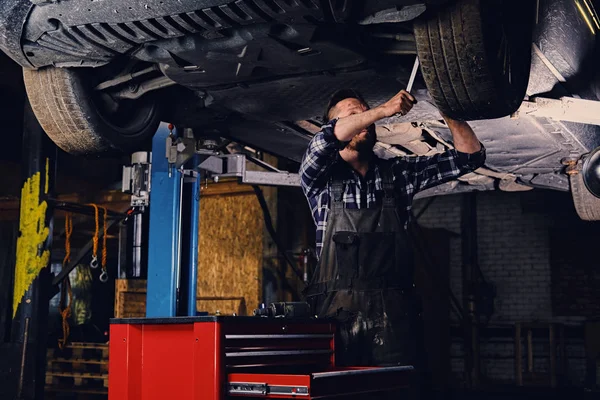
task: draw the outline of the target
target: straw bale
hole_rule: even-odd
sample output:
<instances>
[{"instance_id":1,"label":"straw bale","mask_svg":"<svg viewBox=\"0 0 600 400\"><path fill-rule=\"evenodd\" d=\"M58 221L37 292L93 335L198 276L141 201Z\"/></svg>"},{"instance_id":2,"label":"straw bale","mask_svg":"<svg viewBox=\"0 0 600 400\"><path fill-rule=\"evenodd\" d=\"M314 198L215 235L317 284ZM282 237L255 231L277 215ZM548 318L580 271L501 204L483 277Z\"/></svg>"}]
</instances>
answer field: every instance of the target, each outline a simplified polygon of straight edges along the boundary
<instances>
[{"instance_id":1,"label":"straw bale","mask_svg":"<svg viewBox=\"0 0 600 400\"><path fill-rule=\"evenodd\" d=\"M198 276L198 298L211 298L210 300L198 300L198 310L213 312L219 310L221 314L251 314L252 310L257 307L262 294L263 232L264 223L260 206L254 194L238 192L234 194L225 194L202 197L200 211L199 257Z\"/></svg>"},{"instance_id":2,"label":"straw bale","mask_svg":"<svg viewBox=\"0 0 600 400\"><path fill-rule=\"evenodd\" d=\"M114 307L115 318L137 318L145 316L146 306L146 289L147 281L139 279L117 279L115 282L115 309Z\"/></svg>"}]
</instances>

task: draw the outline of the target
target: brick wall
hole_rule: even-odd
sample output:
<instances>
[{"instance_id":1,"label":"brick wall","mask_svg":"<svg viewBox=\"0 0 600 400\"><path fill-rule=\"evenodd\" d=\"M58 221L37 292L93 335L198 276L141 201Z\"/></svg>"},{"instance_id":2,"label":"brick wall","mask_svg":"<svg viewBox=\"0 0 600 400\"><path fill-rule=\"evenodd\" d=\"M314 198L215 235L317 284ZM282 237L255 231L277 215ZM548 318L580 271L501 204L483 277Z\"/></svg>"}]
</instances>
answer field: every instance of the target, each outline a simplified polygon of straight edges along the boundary
<instances>
[{"instance_id":1,"label":"brick wall","mask_svg":"<svg viewBox=\"0 0 600 400\"><path fill-rule=\"evenodd\" d=\"M477 224L479 264L486 280L496 285L495 313L490 321L490 327L503 327L507 334L497 337L483 338L481 342L481 370L486 377L495 381L514 382L514 346L511 332L515 322L526 321L558 322L580 327L583 317L565 317L553 315L552 302L550 253L551 249L550 232L558 223L568 231L569 227L564 221L576 221L568 194L551 192L536 191L519 193L489 192L477 193ZM450 285L457 298L462 299L461 216L462 195L438 197L418 220L421 225L432 228L444 228L454 233L450 240ZM583 340L569 337L567 345L568 377L571 383L580 385L583 378L585 366ZM461 337L454 337L451 349L451 367L458 383L464 378L463 343ZM539 338L534 341L534 354L541 356L535 363L535 370L544 371L548 369L547 340ZM427 200L415 201L416 214L424 206ZM451 319L456 322L456 318L451 314Z\"/></svg>"},{"instance_id":2,"label":"brick wall","mask_svg":"<svg viewBox=\"0 0 600 400\"><path fill-rule=\"evenodd\" d=\"M422 226L430 228L442 228L451 232L450 243L450 281L451 289L459 299L462 295L462 273L461 269L462 261L462 254L460 233L461 231L461 195L439 196L421 216L418 221ZM414 206L415 215L427 203L427 199L415 201Z\"/></svg>"}]
</instances>

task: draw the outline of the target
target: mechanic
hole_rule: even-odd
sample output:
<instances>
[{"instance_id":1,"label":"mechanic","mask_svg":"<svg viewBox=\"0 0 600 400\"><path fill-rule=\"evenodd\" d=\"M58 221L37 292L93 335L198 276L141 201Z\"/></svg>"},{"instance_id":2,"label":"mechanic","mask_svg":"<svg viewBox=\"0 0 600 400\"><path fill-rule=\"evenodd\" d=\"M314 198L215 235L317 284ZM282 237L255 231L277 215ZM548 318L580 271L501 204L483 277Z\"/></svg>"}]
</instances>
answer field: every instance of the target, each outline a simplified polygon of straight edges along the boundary
<instances>
[{"instance_id":1,"label":"mechanic","mask_svg":"<svg viewBox=\"0 0 600 400\"><path fill-rule=\"evenodd\" d=\"M413 293L413 259L407 231L413 198L418 191L452 180L482 166L485 160L485 149L467 123L443 116L452 134L455 148L433 156L401 157L385 160L378 158L373 151L376 140L375 121L398 114L406 115L417 101L411 94L403 90L381 106L371 109L358 92L346 89L336 92L327 106L324 120L329 121L311 141L302 161L301 170L302 188L308 200L316 226L316 242L319 263L311 282L304 293L315 314L321 317L335 317L338 321L336 365L416 365L416 299Z\"/></svg>"}]
</instances>

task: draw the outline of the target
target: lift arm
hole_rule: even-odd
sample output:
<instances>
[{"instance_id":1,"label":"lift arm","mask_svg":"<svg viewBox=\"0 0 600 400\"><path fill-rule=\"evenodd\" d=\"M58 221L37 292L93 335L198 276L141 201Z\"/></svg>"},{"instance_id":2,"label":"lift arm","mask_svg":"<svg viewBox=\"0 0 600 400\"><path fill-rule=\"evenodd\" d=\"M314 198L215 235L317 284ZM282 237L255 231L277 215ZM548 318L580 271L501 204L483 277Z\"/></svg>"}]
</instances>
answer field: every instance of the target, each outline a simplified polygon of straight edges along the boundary
<instances>
[{"instance_id":1,"label":"lift arm","mask_svg":"<svg viewBox=\"0 0 600 400\"><path fill-rule=\"evenodd\" d=\"M198 168L209 172L213 174L213 178L216 182L223 177L239 177L242 183L254 185L289 186L300 187L300 178L299 174L279 170L262 162L259 164L264 168L270 169L272 171L255 171L247 169L247 161L253 161L247 159L247 156L242 154L231 154L227 155L213 155L209 156L199 163Z\"/></svg>"},{"instance_id":2,"label":"lift arm","mask_svg":"<svg viewBox=\"0 0 600 400\"><path fill-rule=\"evenodd\" d=\"M562 97L559 99L554 99L539 97L523 102L516 115L520 114L537 117L543 117L561 121L567 121L595 125L600 125L600 101L587 100L569 97Z\"/></svg>"}]
</instances>

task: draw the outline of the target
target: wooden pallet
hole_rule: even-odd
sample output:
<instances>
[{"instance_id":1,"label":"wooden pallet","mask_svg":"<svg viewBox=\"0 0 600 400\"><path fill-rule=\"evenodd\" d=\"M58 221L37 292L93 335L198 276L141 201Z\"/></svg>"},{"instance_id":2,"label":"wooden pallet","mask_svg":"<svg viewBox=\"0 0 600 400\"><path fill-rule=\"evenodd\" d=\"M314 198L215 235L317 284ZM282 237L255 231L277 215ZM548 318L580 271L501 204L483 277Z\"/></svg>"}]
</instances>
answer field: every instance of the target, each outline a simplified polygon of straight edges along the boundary
<instances>
[{"instance_id":1,"label":"wooden pallet","mask_svg":"<svg viewBox=\"0 0 600 400\"><path fill-rule=\"evenodd\" d=\"M90 360L75 358L76 359L57 358L49 359L47 363L47 372L70 372L74 371L92 373L108 373L108 360Z\"/></svg>"},{"instance_id":2,"label":"wooden pallet","mask_svg":"<svg viewBox=\"0 0 600 400\"><path fill-rule=\"evenodd\" d=\"M89 388L73 386L68 388L64 388L51 386L46 386L44 399L47 400L107 400L108 396L108 388Z\"/></svg>"},{"instance_id":3,"label":"wooden pallet","mask_svg":"<svg viewBox=\"0 0 600 400\"><path fill-rule=\"evenodd\" d=\"M79 389L75 388L71 390L67 391L63 390L56 390L50 387L46 389L44 396L44 400L107 400L108 395L106 389Z\"/></svg>"},{"instance_id":4,"label":"wooden pallet","mask_svg":"<svg viewBox=\"0 0 600 400\"><path fill-rule=\"evenodd\" d=\"M67 372L58 372L50 371L46 373L46 385L50 385L54 387L71 387L75 386L79 387L92 388L108 387L108 374L106 373Z\"/></svg>"},{"instance_id":5,"label":"wooden pallet","mask_svg":"<svg viewBox=\"0 0 600 400\"><path fill-rule=\"evenodd\" d=\"M106 395L108 391L108 344L84 343L75 342L66 346L63 350L57 349L49 349L47 355L46 384L46 392L55 394L66 393L79 394L73 398L82 399L89 395Z\"/></svg>"},{"instance_id":6,"label":"wooden pallet","mask_svg":"<svg viewBox=\"0 0 600 400\"><path fill-rule=\"evenodd\" d=\"M108 348L108 344L96 343L89 343L73 342L65 347L63 350L57 349L48 349L47 358L48 360L57 359L65 359L72 360L70 359L89 360L107 360L109 351Z\"/></svg>"}]
</instances>

